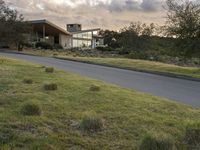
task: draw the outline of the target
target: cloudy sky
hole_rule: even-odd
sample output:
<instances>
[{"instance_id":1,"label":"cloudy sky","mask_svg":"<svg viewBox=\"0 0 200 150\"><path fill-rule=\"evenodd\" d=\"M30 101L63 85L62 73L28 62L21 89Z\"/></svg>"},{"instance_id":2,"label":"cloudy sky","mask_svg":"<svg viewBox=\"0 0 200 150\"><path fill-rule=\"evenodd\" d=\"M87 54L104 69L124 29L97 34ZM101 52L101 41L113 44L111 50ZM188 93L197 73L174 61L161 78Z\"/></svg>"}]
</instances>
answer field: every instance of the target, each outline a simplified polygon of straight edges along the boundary
<instances>
[{"instance_id":1,"label":"cloudy sky","mask_svg":"<svg viewBox=\"0 0 200 150\"><path fill-rule=\"evenodd\" d=\"M98 27L106 29L106 28L110 29L117 30L127 25L131 22L135 21L139 21L148 23L153 22L159 24L163 24L165 20L165 12L163 9L163 5L165 4L165 0L4 0L10 5L15 8L21 13L23 13L27 20L38 19L47 19L52 22L64 28L67 23L81 23L86 28L93 28Z\"/></svg>"}]
</instances>

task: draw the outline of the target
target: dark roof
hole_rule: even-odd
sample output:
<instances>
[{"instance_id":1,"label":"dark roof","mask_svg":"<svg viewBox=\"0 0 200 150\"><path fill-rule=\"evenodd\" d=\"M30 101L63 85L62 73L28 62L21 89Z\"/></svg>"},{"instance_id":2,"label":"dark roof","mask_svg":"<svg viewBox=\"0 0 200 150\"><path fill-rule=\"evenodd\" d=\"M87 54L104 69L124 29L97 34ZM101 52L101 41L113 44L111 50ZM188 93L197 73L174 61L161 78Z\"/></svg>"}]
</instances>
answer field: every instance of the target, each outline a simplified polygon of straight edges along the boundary
<instances>
[{"instance_id":1,"label":"dark roof","mask_svg":"<svg viewBox=\"0 0 200 150\"><path fill-rule=\"evenodd\" d=\"M28 21L32 24L46 24L54 28L55 28L61 32L67 35L73 35L71 33L54 24L49 21L44 19L45 20L36 20Z\"/></svg>"}]
</instances>

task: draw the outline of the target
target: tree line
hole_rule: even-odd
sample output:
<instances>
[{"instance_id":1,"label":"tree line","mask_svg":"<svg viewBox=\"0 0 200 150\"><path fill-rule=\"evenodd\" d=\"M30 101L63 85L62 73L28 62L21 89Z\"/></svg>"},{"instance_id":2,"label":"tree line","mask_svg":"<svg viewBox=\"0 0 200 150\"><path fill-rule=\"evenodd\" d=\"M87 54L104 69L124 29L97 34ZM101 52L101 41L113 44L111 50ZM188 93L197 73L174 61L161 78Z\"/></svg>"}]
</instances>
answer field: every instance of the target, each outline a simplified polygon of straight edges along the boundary
<instances>
[{"instance_id":1,"label":"tree line","mask_svg":"<svg viewBox=\"0 0 200 150\"><path fill-rule=\"evenodd\" d=\"M149 25L144 23L138 22L132 22L128 27L122 28L119 32L107 30L103 30L99 33L105 37L104 41L107 46L111 49L119 50L123 54L129 54L130 57L146 59L148 57L156 57L160 55L166 55L187 58L197 57L200 58L200 5L192 1L182 0L167 0L165 9L167 10L167 18L166 22L164 26L159 26L152 23Z\"/></svg>"}]
</instances>

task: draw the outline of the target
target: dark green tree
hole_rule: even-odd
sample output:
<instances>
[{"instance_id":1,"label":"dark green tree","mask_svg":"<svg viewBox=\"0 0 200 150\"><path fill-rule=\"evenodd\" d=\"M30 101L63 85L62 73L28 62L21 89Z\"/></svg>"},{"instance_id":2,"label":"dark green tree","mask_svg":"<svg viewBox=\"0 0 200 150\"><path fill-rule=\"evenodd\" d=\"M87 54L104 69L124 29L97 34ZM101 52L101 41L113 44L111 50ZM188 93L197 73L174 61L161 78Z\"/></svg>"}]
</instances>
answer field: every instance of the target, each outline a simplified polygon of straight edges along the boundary
<instances>
[{"instance_id":1,"label":"dark green tree","mask_svg":"<svg viewBox=\"0 0 200 150\"><path fill-rule=\"evenodd\" d=\"M179 50L179 54L184 56L185 57L189 58L195 56L196 58L196 56L200 57L200 30L200 5L194 2L195 1L179 0L167 0L167 8L168 12L167 17L167 35L178 39L177 46Z\"/></svg>"},{"instance_id":2,"label":"dark green tree","mask_svg":"<svg viewBox=\"0 0 200 150\"><path fill-rule=\"evenodd\" d=\"M104 44L107 45L107 46L115 49L115 48L119 48L120 46L118 42L119 37L119 33L115 31L105 30L101 30L99 34L104 37Z\"/></svg>"},{"instance_id":3,"label":"dark green tree","mask_svg":"<svg viewBox=\"0 0 200 150\"><path fill-rule=\"evenodd\" d=\"M27 36L27 34L29 34L31 27L28 23L29 22L24 21L23 15L19 14L16 10L9 8L6 3L2 0L0 0L0 37L0 43L6 44L9 45L14 44L17 46L18 50L22 50L23 48L24 42L25 44L28 39Z\"/></svg>"},{"instance_id":4,"label":"dark green tree","mask_svg":"<svg viewBox=\"0 0 200 150\"><path fill-rule=\"evenodd\" d=\"M120 33L120 38L119 42L122 47L126 53L133 51L136 52L141 52L143 50L148 49L148 45L151 39L151 36L153 36L155 32L155 28L156 28L154 24L146 25L148 24L137 22L133 22L135 23L131 23L128 27L123 28Z\"/></svg>"}]
</instances>

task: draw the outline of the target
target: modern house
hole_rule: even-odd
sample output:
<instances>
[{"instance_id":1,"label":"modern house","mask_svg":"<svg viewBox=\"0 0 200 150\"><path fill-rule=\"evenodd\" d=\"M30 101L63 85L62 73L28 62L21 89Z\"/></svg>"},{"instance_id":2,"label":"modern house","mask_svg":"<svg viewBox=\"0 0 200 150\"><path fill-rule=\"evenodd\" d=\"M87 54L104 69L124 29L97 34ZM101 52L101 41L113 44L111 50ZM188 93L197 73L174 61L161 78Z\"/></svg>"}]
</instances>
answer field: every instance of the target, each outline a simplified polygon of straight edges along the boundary
<instances>
[{"instance_id":1,"label":"modern house","mask_svg":"<svg viewBox=\"0 0 200 150\"><path fill-rule=\"evenodd\" d=\"M77 48L94 48L98 46L103 46L104 42L103 37L99 36L98 32L100 31L100 28L94 29L82 30L82 26L79 24L67 24L66 26L66 30L65 30L54 24L46 20L32 20L34 21L30 21L31 26L32 24L33 30L30 37L30 41L33 42L39 42L41 41L46 42L52 45L56 45L57 44L61 45L64 49Z\"/></svg>"}]
</instances>

